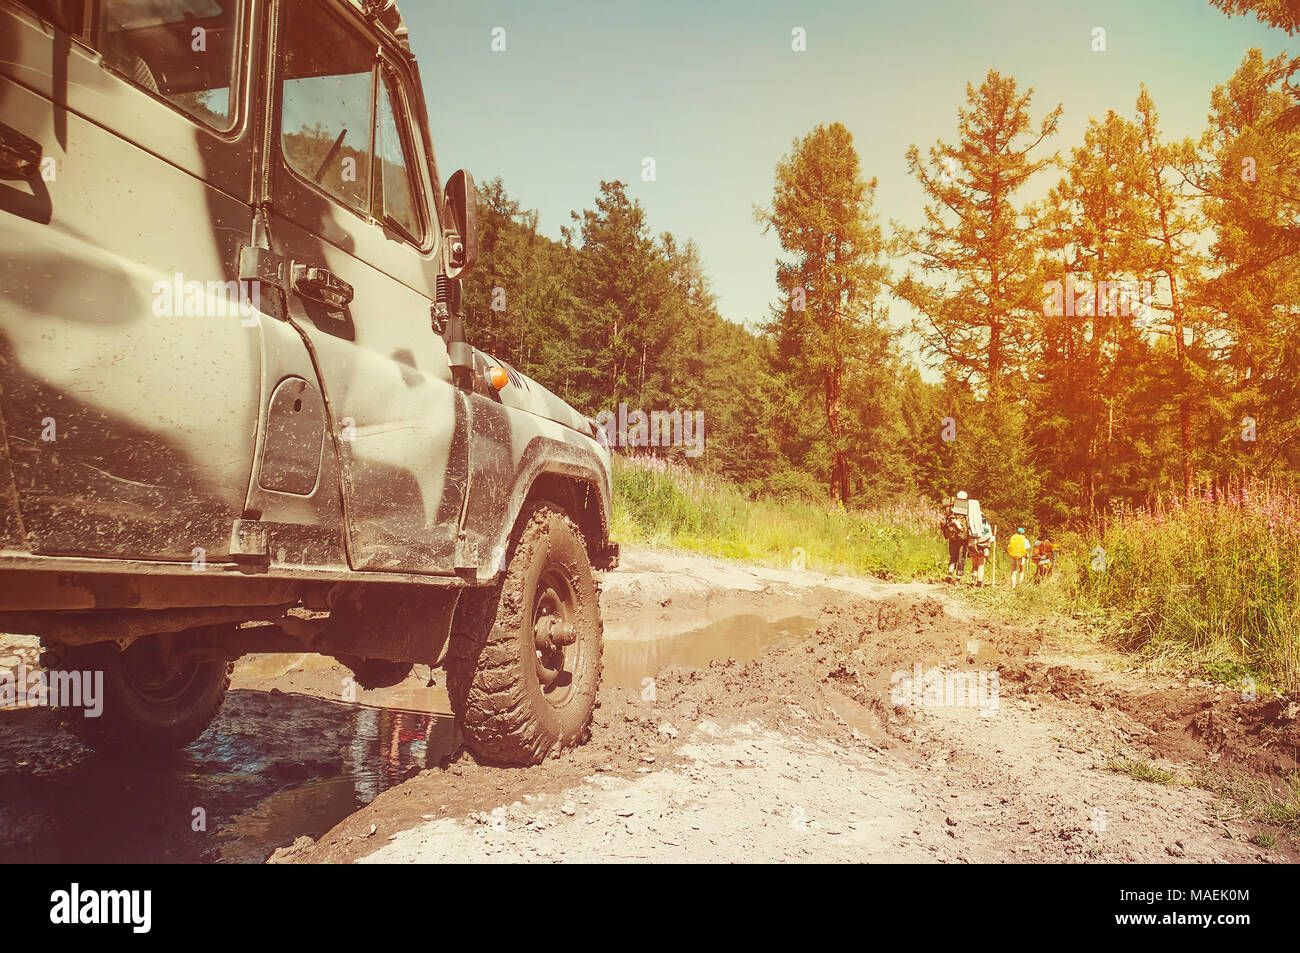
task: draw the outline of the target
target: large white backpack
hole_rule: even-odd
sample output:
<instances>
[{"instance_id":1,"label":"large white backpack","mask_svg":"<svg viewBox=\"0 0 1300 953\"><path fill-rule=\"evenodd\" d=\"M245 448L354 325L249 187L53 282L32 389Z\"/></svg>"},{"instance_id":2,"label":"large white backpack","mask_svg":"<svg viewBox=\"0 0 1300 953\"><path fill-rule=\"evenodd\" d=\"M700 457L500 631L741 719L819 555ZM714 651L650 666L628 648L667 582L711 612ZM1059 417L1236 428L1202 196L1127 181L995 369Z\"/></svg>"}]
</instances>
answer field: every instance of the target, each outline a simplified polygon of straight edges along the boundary
<instances>
[{"instance_id":1,"label":"large white backpack","mask_svg":"<svg viewBox=\"0 0 1300 953\"><path fill-rule=\"evenodd\" d=\"M970 539L979 535L983 525L983 519L979 501L972 499L963 499L951 498L946 500L943 518L943 535L948 539Z\"/></svg>"}]
</instances>

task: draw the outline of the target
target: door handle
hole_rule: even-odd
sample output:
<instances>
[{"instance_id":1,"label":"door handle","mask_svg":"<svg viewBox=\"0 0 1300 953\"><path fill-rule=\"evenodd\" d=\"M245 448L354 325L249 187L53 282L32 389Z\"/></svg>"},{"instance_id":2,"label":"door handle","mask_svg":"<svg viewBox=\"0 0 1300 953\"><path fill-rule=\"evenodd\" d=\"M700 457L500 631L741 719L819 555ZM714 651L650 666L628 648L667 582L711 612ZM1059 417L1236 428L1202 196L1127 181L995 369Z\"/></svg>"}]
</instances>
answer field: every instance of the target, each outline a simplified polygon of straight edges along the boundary
<instances>
[{"instance_id":1,"label":"door handle","mask_svg":"<svg viewBox=\"0 0 1300 953\"><path fill-rule=\"evenodd\" d=\"M337 308L342 308L354 299L354 290L351 285L324 267L294 263L292 267L292 282L294 290L301 295Z\"/></svg>"}]
</instances>

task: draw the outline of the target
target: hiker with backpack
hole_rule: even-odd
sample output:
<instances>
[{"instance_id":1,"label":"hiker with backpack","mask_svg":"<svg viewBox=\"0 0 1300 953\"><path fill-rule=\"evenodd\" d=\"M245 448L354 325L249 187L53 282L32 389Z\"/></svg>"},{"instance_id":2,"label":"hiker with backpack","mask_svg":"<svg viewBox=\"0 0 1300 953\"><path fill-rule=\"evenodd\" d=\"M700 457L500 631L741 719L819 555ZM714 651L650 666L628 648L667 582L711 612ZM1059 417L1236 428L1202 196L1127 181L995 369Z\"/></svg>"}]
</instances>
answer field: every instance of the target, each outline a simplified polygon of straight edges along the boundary
<instances>
[{"instance_id":1,"label":"hiker with backpack","mask_svg":"<svg viewBox=\"0 0 1300 953\"><path fill-rule=\"evenodd\" d=\"M1034 545L1033 555L1036 568L1035 577L1035 582L1040 582L1051 574L1056 558L1056 548L1051 539L1050 535L1045 535L1041 541Z\"/></svg>"},{"instance_id":2,"label":"hiker with backpack","mask_svg":"<svg viewBox=\"0 0 1300 953\"><path fill-rule=\"evenodd\" d=\"M964 569L972 537L971 527L978 520L982 522L978 501L969 499L966 491L959 491L956 497L945 501L941 517L941 531L948 543L949 556L948 575L948 583L960 582Z\"/></svg>"},{"instance_id":3,"label":"hiker with backpack","mask_svg":"<svg viewBox=\"0 0 1300 953\"><path fill-rule=\"evenodd\" d=\"M1011 588L1014 589L1024 577L1026 558L1030 548L1029 540L1025 535L1025 527L1018 527L1015 534L1009 540L1007 546L1007 553L1011 560Z\"/></svg>"}]
</instances>

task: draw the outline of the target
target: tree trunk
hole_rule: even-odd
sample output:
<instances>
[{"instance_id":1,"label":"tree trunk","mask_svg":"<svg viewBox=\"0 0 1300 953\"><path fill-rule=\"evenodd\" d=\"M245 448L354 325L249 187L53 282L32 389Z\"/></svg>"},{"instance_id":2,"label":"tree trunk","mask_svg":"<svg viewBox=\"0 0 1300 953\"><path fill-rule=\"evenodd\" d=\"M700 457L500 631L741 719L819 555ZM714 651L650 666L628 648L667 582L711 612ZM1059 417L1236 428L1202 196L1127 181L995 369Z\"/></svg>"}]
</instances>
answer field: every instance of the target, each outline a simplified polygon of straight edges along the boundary
<instances>
[{"instance_id":1,"label":"tree trunk","mask_svg":"<svg viewBox=\"0 0 1300 953\"><path fill-rule=\"evenodd\" d=\"M1189 376L1187 368L1187 357L1184 342L1184 315L1176 278L1175 246L1169 223L1169 209L1162 199L1161 184L1161 168L1157 165L1156 146L1153 136L1148 135L1146 140L1152 187L1152 195L1155 200L1161 232L1161 243L1164 249L1165 267L1169 278L1178 370L1179 407L1184 495L1185 499L1191 498L1192 478Z\"/></svg>"},{"instance_id":2,"label":"tree trunk","mask_svg":"<svg viewBox=\"0 0 1300 953\"><path fill-rule=\"evenodd\" d=\"M988 396L990 401L996 401L999 395L999 382L1001 374L1001 324L995 321L990 328L989 350L987 360L988 388Z\"/></svg>"},{"instance_id":3,"label":"tree trunk","mask_svg":"<svg viewBox=\"0 0 1300 953\"><path fill-rule=\"evenodd\" d=\"M831 436L833 455L830 482L832 501L841 505L847 502L848 494L848 469L842 443L842 423L841 419L842 381L844 370L843 362L837 360L827 374L826 383L826 408L828 427Z\"/></svg>"},{"instance_id":4,"label":"tree trunk","mask_svg":"<svg viewBox=\"0 0 1300 953\"><path fill-rule=\"evenodd\" d=\"M1178 370L1178 382L1180 398L1179 408L1184 494L1185 499L1190 499L1192 488L1191 432L1191 413L1186 348L1184 338L1183 313L1176 279L1171 267L1169 274Z\"/></svg>"}]
</instances>

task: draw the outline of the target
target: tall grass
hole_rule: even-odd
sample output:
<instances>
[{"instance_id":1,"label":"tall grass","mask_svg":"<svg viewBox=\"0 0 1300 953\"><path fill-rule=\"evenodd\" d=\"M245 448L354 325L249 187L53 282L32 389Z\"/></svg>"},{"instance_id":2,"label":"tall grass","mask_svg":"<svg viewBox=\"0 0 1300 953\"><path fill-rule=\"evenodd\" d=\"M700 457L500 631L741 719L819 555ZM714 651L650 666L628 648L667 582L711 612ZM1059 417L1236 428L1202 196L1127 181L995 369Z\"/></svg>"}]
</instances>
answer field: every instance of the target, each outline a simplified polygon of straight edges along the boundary
<instances>
[{"instance_id":1,"label":"tall grass","mask_svg":"<svg viewBox=\"0 0 1300 953\"><path fill-rule=\"evenodd\" d=\"M1226 495L1200 491L1187 500L1175 498L1148 508L1119 510L1100 538L1106 568L1097 570L1086 559L1079 570L1079 598L1116 613L1123 646L1157 658L1195 666L1228 682L1251 675L1288 691L1300 687L1300 497L1258 480L1232 486Z\"/></svg>"},{"instance_id":2,"label":"tall grass","mask_svg":"<svg viewBox=\"0 0 1300 953\"><path fill-rule=\"evenodd\" d=\"M1300 497L1257 481L1232 487L1225 498L1199 493L1189 500L1174 499L1150 508L1119 510L1102 533L1056 535L1061 554L1053 577L1041 587L1028 579L1016 591L1009 590L1008 530L1004 527L996 548L998 588L971 594L988 608L1023 618L1071 613L1102 622L1124 650L1140 653L1156 664L1195 670L1230 683L1253 677L1260 689L1300 690ZM789 568L801 551L807 569L858 574L893 580L941 580L946 573L946 545L938 534L935 504L920 500L848 510L802 500L752 499L731 483L653 458L615 458L613 531L618 540L679 548L721 557Z\"/></svg>"},{"instance_id":3,"label":"tall grass","mask_svg":"<svg viewBox=\"0 0 1300 953\"><path fill-rule=\"evenodd\" d=\"M893 504L872 509L842 509L814 502L750 499L734 485L659 459L615 456L613 534L622 541L680 548L715 556L787 568L801 555L807 569L828 572L844 572L895 580L939 578L946 567L946 557L935 530L937 516L932 506L919 502Z\"/></svg>"}]
</instances>

